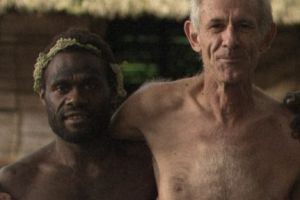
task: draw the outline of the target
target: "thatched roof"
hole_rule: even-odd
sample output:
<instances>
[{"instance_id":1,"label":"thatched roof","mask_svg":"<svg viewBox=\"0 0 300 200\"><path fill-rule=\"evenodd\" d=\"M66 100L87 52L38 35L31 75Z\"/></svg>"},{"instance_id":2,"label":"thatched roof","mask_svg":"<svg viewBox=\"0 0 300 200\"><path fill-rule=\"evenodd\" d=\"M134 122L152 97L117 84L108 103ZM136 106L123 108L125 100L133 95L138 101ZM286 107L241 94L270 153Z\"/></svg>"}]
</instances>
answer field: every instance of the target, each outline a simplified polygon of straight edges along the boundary
<instances>
[{"instance_id":1,"label":"thatched roof","mask_svg":"<svg viewBox=\"0 0 300 200\"><path fill-rule=\"evenodd\" d=\"M181 19L188 16L189 8L189 0L181 0L177 1L173 0L0 0L0 14L12 10L31 12L64 12L77 15L82 14L87 14L98 17L112 18L117 17L129 17L127 16L135 17L145 13L152 14L159 17ZM300 0L272 0L275 21L282 23L300 23Z\"/></svg>"}]
</instances>

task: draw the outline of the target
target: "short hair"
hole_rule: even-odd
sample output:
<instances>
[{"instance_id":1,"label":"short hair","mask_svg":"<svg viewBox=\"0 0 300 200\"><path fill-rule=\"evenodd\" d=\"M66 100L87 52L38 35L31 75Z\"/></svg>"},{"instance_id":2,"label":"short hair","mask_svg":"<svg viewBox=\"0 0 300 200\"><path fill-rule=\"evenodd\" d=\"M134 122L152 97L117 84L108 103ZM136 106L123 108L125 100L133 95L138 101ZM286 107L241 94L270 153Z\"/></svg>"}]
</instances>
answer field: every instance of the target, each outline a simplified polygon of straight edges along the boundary
<instances>
[{"instance_id":1,"label":"short hair","mask_svg":"<svg viewBox=\"0 0 300 200\"><path fill-rule=\"evenodd\" d=\"M272 8L270 0L254 0L258 2L259 16L260 14L259 26L261 33L265 33L268 29L271 24L273 23ZM193 27L197 33L200 27L200 13L202 12L201 7L202 4L204 0L191 0L190 7L190 19Z\"/></svg>"},{"instance_id":2,"label":"short hair","mask_svg":"<svg viewBox=\"0 0 300 200\"><path fill-rule=\"evenodd\" d=\"M74 41L74 44L72 43L61 48L59 48L55 54L64 51L79 51L88 52L93 54L99 57L106 64L107 70L107 79L112 92L114 92L120 96L120 91L125 93L123 86L121 70L114 70L113 65L116 65L116 61L114 56L108 44L98 35L82 29L76 29L72 28L64 32L55 36L52 41L44 50L40 55L37 60L35 67L33 78L34 78L34 91L38 92L45 87L45 80L44 73L49 64L53 57L47 58L46 62L39 62L39 59L43 61L41 55L46 55L50 52L53 51L53 47L57 45L58 42L64 40L68 42ZM94 53L99 52L101 53Z\"/></svg>"}]
</instances>

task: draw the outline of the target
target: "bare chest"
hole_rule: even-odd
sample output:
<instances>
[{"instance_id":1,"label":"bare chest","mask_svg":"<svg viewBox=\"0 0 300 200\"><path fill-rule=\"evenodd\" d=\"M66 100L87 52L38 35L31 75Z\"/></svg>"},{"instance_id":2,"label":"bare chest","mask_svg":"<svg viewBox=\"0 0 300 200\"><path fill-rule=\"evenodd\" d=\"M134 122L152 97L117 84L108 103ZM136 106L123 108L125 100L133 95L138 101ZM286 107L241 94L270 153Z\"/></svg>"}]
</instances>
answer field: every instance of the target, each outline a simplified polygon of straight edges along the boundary
<instances>
[{"instance_id":1,"label":"bare chest","mask_svg":"<svg viewBox=\"0 0 300 200\"><path fill-rule=\"evenodd\" d=\"M150 199L154 194L154 189L151 181L152 175L149 170L141 170L141 172L137 172L131 171L137 168L128 168L128 165L119 164L118 166L111 166L110 169L104 172L96 171L91 173L82 171L81 173L73 173L70 171L59 170L55 172L40 174L31 180L30 181L30 185L22 195L16 198L19 200L54 200L83 200L81 199L90 200L116 200L133 199L131 200L140 199ZM141 179L143 171L144 179Z\"/></svg>"},{"instance_id":2,"label":"bare chest","mask_svg":"<svg viewBox=\"0 0 300 200\"><path fill-rule=\"evenodd\" d=\"M57 174L52 174L49 176L41 175L32 180L32 182L28 188L25 193L19 200L35 200L41 199L48 200L52 199L63 200L72 199L76 200L83 199L91 200L102 199L119 199L112 196L112 192L114 188L118 188L118 186L107 178L105 177L98 177L98 181L97 179L84 177L80 174L67 174L63 175L61 173Z\"/></svg>"},{"instance_id":3,"label":"bare chest","mask_svg":"<svg viewBox=\"0 0 300 200\"><path fill-rule=\"evenodd\" d=\"M223 200L234 200L239 199L252 200L283 200L288 199L289 193L298 176L300 163L299 161L300 147L297 142L292 140L282 125L265 121L254 123L248 123L229 128L208 124L210 123L197 123L193 120L186 119L185 123L181 122L169 127L169 131L165 128L160 134L160 141L155 134L149 137L149 142L157 165L156 170L158 176L160 200L166 200L170 199L179 200L187 199L196 200L200 199Z\"/></svg>"}]
</instances>

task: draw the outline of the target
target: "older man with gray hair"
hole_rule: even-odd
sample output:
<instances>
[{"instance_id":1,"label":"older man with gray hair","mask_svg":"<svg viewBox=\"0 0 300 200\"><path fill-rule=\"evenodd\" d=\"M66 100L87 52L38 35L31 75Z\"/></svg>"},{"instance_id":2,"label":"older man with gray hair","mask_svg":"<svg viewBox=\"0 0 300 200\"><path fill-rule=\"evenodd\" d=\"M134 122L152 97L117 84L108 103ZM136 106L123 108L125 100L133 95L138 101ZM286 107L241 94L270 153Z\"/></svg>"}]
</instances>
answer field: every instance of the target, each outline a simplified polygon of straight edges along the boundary
<instances>
[{"instance_id":1,"label":"older man with gray hair","mask_svg":"<svg viewBox=\"0 0 300 200\"><path fill-rule=\"evenodd\" d=\"M113 118L112 125L116 137L125 138L145 139L152 151L159 196L159 200L268 200L300 200L299 180L300 168L300 143L292 137L292 131L289 126L293 118L292 113L281 104L266 95L252 83L253 75L260 57L269 48L276 33L276 27L272 19L271 6L269 0L192 0L191 7L191 18L185 22L184 29L193 50L199 54L203 62L203 72L193 77L169 82L156 82L145 85L130 97L120 108Z\"/></svg>"}]
</instances>

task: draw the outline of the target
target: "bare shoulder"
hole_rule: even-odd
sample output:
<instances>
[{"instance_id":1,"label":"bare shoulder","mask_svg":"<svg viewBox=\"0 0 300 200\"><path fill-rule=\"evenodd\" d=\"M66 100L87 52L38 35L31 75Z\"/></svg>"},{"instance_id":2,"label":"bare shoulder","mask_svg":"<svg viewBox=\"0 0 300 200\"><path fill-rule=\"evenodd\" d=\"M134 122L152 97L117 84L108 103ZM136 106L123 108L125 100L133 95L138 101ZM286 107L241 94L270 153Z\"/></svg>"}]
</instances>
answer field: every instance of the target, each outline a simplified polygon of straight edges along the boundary
<instances>
[{"instance_id":1,"label":"bare shoulder","mask_svg":"<svg viewBox=\"0 0 300 200\"><path fill-rule=\"evenodd\" d=\"M266 94L261 90L257 88L255 90L255 95L257 103L258 106L259 104L259 109L263 111L266 111L270 113L275 114L274 116L276 116L279 118L289 120L291 119L293 115L287 107L285 106L280 102L274 99Z\"/></svg>"},{"instance_id":2,"label":"bare shoulder","mask_svg":"<svg viewBox=\"0 0 300 200\"><path fill-rule=\"evenodd\" d=\"M184 98L188 86L193 83L194 78L187 78L174 81L153 81L146 83L142 86L127 99L120 107L115 113L112 118L111 125L111 129L113 137L121 139L143 139L143 135L145 134L145 130L150 122L156 122L152 119L158 119L166 114L173 114L171 113L182 106Z\"/></svg>"},{"instance_id":3,"label":"bare shoulder","mask_svg":"<svg viewBox=\"0 0 300 200\"><path fill-rule=\"evenodd\" d=\"M154 81L145 83L140 89L136 91L128 101L135 101L146 113L151 114L151 113L163 110L174 109L182 104L186 93L188 92L188 88L194 83L194 77L186 78L173 81Z\"/></svg>"},{"instance_id":4,"label":"bare shoulder","mask_svg":"<svg viewBox=\"0 0 300 200\"><path fill-rule=\"evenodd\" d=\"M135 92L122 104L113 117L113 122L119 121L123 121L123 122L131 120L138 124L142 124L145 120L149 121L165 113L171 113L168 111L174 111L179 108L183 103L186 94L190 85L194 84L194 78L187 78L174 81L154 81L148 82L143 85Z\"/></svg>"},{"instance_id":5,"label":"bare shoulder","mask_svg":"<svg viewBox=\"0 0 300 200\"><path fill-rule=\"evenodd\" d=\"M34 180L37 175L38 175L39 171L39 167L42 162L44 162L49 146L47 146L30 155L19 160L13 163L3 167L0 171L0 185L4 191L9 193L13 195L14 196L18 196L22 195Z\"/></svg>"},{"instance_id":6,"label":"bare shoulder","mask_svg":"<svg viewBox=\"0 0 300 200\"><path fill-rule=\"evenodd\" d=\"M256 95L257 106L260 118L261 120L261 118L271 126L273 131L282 134L283 137L286 138L286 141L297 148L300 147L300 146L296 140L292 137L292 131L290 127L290 124L293 118L293 113L282 103L268 96L261 91L257 89L255 97Z\"/></svg>"}]
</instances>

